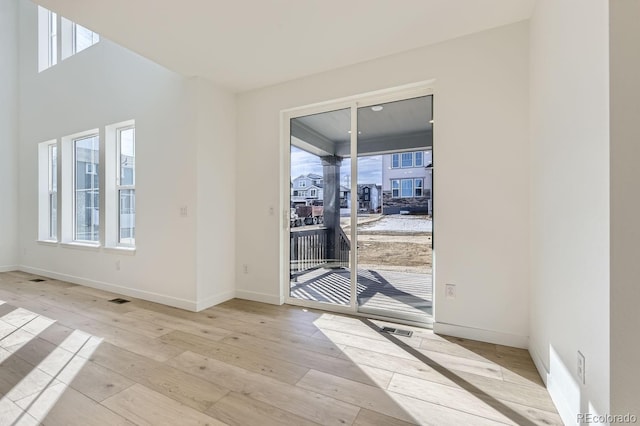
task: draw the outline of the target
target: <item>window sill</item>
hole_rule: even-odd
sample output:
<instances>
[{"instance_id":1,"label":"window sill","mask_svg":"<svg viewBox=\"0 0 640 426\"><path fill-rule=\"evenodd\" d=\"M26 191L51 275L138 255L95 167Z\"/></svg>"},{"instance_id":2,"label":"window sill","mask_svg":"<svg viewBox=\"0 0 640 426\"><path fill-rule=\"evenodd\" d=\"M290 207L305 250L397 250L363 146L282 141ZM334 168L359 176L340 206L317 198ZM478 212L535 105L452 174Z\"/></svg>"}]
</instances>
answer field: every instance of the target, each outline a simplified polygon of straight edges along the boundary
<instances>
[{"instance_id":1,"label":"window sill","mask_svg":"<svg viewBox=\"0 0 640 426\"><path fill-rule=\"evenodd\" d=\"M112 247L106 247L104 248L104 252L108 253L133 256L136 252L136 248L134 247L121 247L116 246Z\"/></svg>"},{"instance_id":2,"label":"window sill","mask_svg":"<svg viewBox=\"0 0 640 426\"><path fill-rule=\"evenodd\" d=\"M36 243L40 245L47 246L52 246L57 247L59 244L59 242L55 240L37 240Z\"/></svg>"},{"instance_id":3,"label":"window sill","mask_svg":"<svg viewBox=\"0 0 640 426\"><path fill-rule=\"evenodd\" d=\"M88 250L97 251L101 248L100 244L81 243L79 242L67 242L63 243L60 243L60 246L64 248L76 249L83 250Z\"/></svg>"}]
</instances>

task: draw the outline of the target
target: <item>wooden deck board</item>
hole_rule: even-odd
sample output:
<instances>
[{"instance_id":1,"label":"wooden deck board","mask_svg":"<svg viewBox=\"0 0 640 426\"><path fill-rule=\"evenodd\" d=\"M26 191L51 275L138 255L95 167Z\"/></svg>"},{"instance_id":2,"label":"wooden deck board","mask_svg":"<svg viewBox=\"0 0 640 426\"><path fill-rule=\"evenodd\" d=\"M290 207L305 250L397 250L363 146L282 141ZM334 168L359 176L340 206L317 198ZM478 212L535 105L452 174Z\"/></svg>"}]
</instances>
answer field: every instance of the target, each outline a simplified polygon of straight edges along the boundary
<instances>
[{"instance_id":1,"label":"wooden deck board","mask_svg":"<svg viewBox=\"0 0 640 426\"><path fill-rule=\"evenodd\" d=\"M407 314L428 317L432 316L433 287L431 274L410 272L392 271L377 269L358 269L357 288L359 310L386 311L395 314ZM330 269L318 268L297 276L295 281L291 282L290 291L292 297L303 300L342 305L348 305L350 294L350 270L346 268Z\"/></svg>"}]
</instances>

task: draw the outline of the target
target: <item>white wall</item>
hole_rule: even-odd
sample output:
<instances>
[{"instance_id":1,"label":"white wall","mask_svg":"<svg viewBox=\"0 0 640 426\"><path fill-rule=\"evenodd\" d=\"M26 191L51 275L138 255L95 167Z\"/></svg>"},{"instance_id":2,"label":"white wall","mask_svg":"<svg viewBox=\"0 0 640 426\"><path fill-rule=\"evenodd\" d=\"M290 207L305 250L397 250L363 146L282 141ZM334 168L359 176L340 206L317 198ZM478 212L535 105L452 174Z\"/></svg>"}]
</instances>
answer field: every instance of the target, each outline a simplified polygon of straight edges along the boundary
<instances>
[{"instance_id":1,"label":"white wall","mask_svg":"<svg viewBox=\"0 0 640 426\"><path fill-rule=\"evenodd\" d=\"M198 138L197 155L197 273L198 309L202 309L235 297L235 199L237 195L237 188L235 180L236 152L235 141L236 112L235 95L216 87L204 79L194 77L192 87L198 105L197 120Z\"/></svg>"},{"instance_id":2,"label":"white wall","mask_svg":"<svg viewBox=\"0 0 640 426\"><path fill-rule=\"evenodd\" d=\"M280 110L436 78L434 104L435 129L434 153L435 163L436 303L435 319L440 330L526 347L529 329L528 318L529 207L528 114L528 24L523 22L508 26L365 63L242 94L238 98L238 167L236 176L238 187L250 190L259 181L261 190L237 198L237 272L243 264L248 265L248 273L238 273L237 284L240 297L276 303L280 301L279 217L267 215L270 205L282 212L283 201L279 199L280 147ZM445 283L456 283L458 299L450 300L439 297Z\"/></svg>"},{"instance_id":3,"label":"white wall","mask_svg":"<svg viewBox=\"0 0 640 426\"><path fill-rule=\"evenodd\" d=\"M212 189L232 173L233 166L217 167L220 162L210 152L217 146L224 147L235 123L231 122L220 128L201 127L198 123L213 120L219 109L233 109L232 96L224 91L205 87L212 98L202 103L195 83L108 41L104 40L39 74L37 70L36 6L28 2L20 2L21 23L20 44L20 264L22 269L189 309L203 307L198 294L214 295L227 292L234 268L221 262L233 263L227 258L211 261L224 279L223 292L211 288L219 283L208 282L198 286L199 266L207 260L197 261L198 242L196 230L199 214L207 214L206 199L198 206L198 188L208 184ZM130 119L136 120L136 253L130 255L103 249L93 250L37 243L37 143ZM212 245L228 247L225 241L217 241L207 229L203 237L211 238ZM187 207L188 217L180 217L180 207ZM225 148L231 163L235 160L231 151ZM199 175L199 168L211 168ZM120 271L116 267L116 261L120 261Z\"/></svg>"},{"instance_id":4,"label":"white wall","mask_svg":"<svg viewBox=\"0 0 640 426\"><path fill-rule=\"evenodd\" d=\"M599 0L540 0L531 19L530 99L531 153L531 352L566 424L575 424L577 413L597 412L604 415L609 412L609 216L608 37L607 3ZM576 376L578 350L586 357L586 385L580 385Z\"/></svg>"},{"instance_id":5,"label":"white wall","mask_svg":"<svg viewBox=\"0 0 640 426\"><path fill-rule=\"evenodd\" d=\"M0 0L0 64L0 231L0 271L15 269L18 263L17 252L17 234L18 212L17 208L18 192L18 110L18 2L14 0Z\"/></svg>"},{"instance_id":6,"label":"white wall","mask_svg":"<svg viewBox=\"0 0 640 426\"><path fill-rule=\"evenodd\" d=\"M617 414L630 413L640 417L640 370L637 364L640 359L640 340L637 333L640 328L640 288L639 284L640 270L638 243L640 239L640 221L637 216L640 209L639 185L640 181L640 169L637 162L640 157L640 128L637 121L640 116L640 51L637 44L640 39L640 28L637 23L640 18L640 2L633 0L611 0L610 5L610 86L611 136L610 147L611 199L611 280L610 284L611 310L611 340L610 344L611 378L611 412Z\"/></svg>"}]
</instances>

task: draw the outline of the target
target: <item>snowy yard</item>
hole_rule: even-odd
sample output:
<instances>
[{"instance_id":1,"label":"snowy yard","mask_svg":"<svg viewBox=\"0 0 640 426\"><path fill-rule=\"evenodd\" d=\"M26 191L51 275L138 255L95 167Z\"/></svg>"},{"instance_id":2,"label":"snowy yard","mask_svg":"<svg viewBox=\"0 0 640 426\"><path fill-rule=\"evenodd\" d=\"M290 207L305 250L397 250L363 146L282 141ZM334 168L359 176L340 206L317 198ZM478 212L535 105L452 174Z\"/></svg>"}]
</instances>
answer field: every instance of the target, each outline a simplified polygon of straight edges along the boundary
<instances>
[{"instance_id":1,"label":"snowy yard","mask_svg":"<svg viewBox=\"0 0 640 426\"><path fill-rule=\"evenodd\" d=\"M387 215L374 222L360 225L359 228L365 231L371 231L404 232L408 233L427 232L432 232L432 220L426 216L400 215Z\"/></svg>"}]
</instances>

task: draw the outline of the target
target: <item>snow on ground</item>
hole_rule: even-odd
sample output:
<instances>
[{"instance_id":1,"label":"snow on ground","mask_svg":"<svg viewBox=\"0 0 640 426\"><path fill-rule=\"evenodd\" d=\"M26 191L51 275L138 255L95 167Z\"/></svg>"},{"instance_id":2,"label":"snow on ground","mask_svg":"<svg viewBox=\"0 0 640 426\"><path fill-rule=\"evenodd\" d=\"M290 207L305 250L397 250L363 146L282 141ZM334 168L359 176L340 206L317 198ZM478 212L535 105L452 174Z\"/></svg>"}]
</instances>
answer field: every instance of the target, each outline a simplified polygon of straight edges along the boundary
<instances>
[{"instance_id":1,"label":"snow on ground","mask_svg":"<svg viewBox=\"0 0 640 426\"><path fill-rule=\"evenodd\" d=\"M360 225L361 230L374 231L410 232L432 232L432 220L424 216L398 215L385 215L380 219L369 224Z\"/></svg>"}]
</instances>

